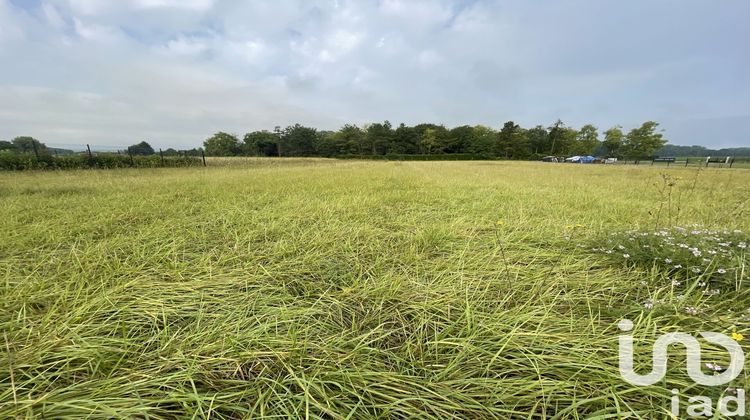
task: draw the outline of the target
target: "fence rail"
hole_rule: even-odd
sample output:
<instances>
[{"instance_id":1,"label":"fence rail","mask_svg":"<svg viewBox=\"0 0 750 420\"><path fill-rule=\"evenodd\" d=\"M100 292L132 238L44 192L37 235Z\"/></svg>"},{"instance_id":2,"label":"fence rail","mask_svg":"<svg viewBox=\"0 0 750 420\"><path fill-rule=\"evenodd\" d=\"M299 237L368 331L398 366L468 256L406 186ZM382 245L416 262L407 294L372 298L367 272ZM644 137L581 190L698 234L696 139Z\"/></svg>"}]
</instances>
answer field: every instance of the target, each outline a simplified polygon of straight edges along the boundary
<instances>
[{"instance_id":1,"label":"fence rail","mask_svg":"<svg viewBox=\"0 0 750 420\"><path fill-rule=\"evenodd\" d=\"M135 154L127 149L114 151L94 151L87 145L83 152L60 151L61 149L52 148L40 150L35 145L31 151L0 151L0 170L56 169L77 169L96 168L100 169L131 168L181 167L190 166L206 166L206 160L203 151L176 151L172 149L167 153L160 149L157 153L145 155Z\"/></svg>"},{"instance_id":2,"label":"fence rail","mask_svg":"<svg viewBox=\"0 0 750 420\"><path fill-rule=\"evenodd\" d=\"M615 163L622 165L626 165L630 164L637 165L641 165L645 164L651 166L658 165L692 167L709 167L731 168L735 167L750 168L750 157L733 157L684 157L668 158L636 159L629 159L619 160Z\"/></svg>"}]
</instances>

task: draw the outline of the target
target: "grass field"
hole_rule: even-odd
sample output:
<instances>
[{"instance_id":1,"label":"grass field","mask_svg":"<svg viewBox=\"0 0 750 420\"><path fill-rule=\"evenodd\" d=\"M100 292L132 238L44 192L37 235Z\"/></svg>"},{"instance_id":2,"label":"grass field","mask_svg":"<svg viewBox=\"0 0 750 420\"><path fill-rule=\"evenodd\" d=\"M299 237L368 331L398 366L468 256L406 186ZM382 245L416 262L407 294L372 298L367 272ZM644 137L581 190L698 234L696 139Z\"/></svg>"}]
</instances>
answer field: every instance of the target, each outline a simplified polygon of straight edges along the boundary
<instances>
[{"instance_id":1,"label":"grass field","mask_svg":"<svg viewBox=\"0 0 750 420\"><path fill-rule=\"evenodd\" d=\"M88 418L238 418L259 416L327 418L497 418L668 417L670 389L719 397L725 388L705 389L690 383L677 347L665 381L649 387L630 386L618 374L618 320L634 320L641 373L650 366L650 344L664 331L749 332L746 253L727 254L727 277L683 274L649 263L647 250L629 250L630 260L590 249L613 248L621 233L634 228L647 233L674 226L732 232L735 247L749 230L750 170L493 162L362 162L358 161L246 159L209 161L208 168L138 169L91 171L0 173L0 298L0 417ZM725 351L706 347L703 360L726 363ZM722 293L716 296L692 286L705 280ZM747 386L743 373L732 386Z\"/></svg>"}]
</instances>

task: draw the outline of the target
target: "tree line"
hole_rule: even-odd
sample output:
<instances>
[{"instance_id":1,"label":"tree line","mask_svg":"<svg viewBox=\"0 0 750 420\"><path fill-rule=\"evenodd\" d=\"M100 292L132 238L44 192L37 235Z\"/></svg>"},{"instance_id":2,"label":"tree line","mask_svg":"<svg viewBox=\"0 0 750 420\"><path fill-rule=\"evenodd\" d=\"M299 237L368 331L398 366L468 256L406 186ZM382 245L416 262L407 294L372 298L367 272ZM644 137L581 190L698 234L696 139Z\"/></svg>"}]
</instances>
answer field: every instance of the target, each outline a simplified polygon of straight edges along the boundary
<instances>
[{"instance_id":1,"label":"tree line","mask_svg":"<svg viewBox=\"0 0 750 420\"><path fill-rule=\"evenodd\" d=\"M540 125L530 128L524 128L509 120L499 129L481 125L472 126L466 125L450 128L440 125L427 123L410 126L404 124L394 127L387 121L360 126L348 124L335 131L320 130L299 124L247 133L241 139L236 135L220 131L204 141L205 153L209 156L302 156L347 157L409 156L428 159L453 158L527 160L550 156L592 155L596 156L635 159L646 159L657 156L750 156L750 148L740 148L713 150L700 146L684 146L668 145L657 122L648 121L626 132L618 125L601 132L594 125L588 124L576 129L558 120L547 127ZM32 154L38 157L73 155L75 151L49 147L33 137L21 136L9 141L0 141L0 154ZM148 142L142 141L116 153L134 156L151 156L158 152ZM183 151L170 148L158 153L164 156L200 156L203 149L199 148Z\"/></svg>"},{"instance_id":2,"label":"tree line","mask_svg":"<svg viewBox=\"0 0 750 420\"><path fill-rule=\"evenodd\" d=\"M560 119L547 127L539 125L526 129L511 121L506 122L499 130L483 125L471 126L467 125L451 128L440 125L427 123L410 126L403 124L395 127L388 121L360 126L348 124L335 131L320 130L299 124L267 130L255 131L246 134L241 139L236 135L220 131L204 141L205 153L210 156L308 156L341 157L403 155L418 155L464 154L481 159L536 159L546 156L592 155L609 157L643 159L651 157L667 143L657 123L650 120L625 133L619 125L600 133L594 125L588 124L577 129L566 125Z\"/></svg>"},{"instance_id":3,"label":"tree line","mask_svg":"<svg viewBox=\"0 0 750 420\"><path fill-rule=\"evenodd\" d=\"M0 140L0 153L11 153L32 154L39 157L50 156L52 155L59 156L71 155L82 152L77 152L68 149L49 147L44 143L30 136L19 136L10 141L6 141ZM135 156L147 156L156 155L157 151L146 141L141 141L115 153L124 154ZM178 150L169 148L158 152L161 156L201 156L201 149L195 148L188 150Z\"/></svg>"}]
</instances>

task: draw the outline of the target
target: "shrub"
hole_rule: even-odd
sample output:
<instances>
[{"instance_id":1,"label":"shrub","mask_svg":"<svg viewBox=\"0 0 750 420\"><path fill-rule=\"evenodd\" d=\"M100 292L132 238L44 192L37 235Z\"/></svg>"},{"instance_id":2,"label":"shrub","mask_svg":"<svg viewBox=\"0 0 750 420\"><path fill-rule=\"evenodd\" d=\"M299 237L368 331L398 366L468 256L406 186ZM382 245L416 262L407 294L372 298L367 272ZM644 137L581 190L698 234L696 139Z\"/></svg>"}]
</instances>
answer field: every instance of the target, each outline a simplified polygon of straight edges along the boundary
<instances>
[{"instance_id":1,"label":"shrub","mask_svg":"<svg viewBox=\"0 0 750 420\"><path fill-rule=\"evenodd\" d=\"M136 167L166 167L199 166L203 164L201 158L184 156L166 157L162 160L159 156L132 156L102 153L89 157L84 154L58 156L40 155L38 158L32 154L18 153L7 151L0 151L0 170L60 169L84 169L93 168L106 169Z\"/></svg>"}]
</instances>

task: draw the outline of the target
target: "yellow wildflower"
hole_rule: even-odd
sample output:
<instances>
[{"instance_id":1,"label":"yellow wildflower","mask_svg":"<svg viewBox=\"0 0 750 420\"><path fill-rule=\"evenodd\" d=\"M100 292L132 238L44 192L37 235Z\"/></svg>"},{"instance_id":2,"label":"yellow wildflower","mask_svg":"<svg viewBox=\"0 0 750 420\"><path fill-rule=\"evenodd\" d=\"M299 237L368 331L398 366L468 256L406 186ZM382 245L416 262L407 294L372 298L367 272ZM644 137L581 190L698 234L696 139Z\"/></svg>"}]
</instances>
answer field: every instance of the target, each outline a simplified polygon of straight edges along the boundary
<instances>
[{"instance_id":1,"label":"yellow wildflower","mask_svg":"<svg viewBox=\"0 0 750 420\"><path fill-rule=\"evenodd\" d=\"M731 335L734 340L736 341L740 341L744 339L744 335L740 333L734 332Z\"/></svg>"}]
</instances>

